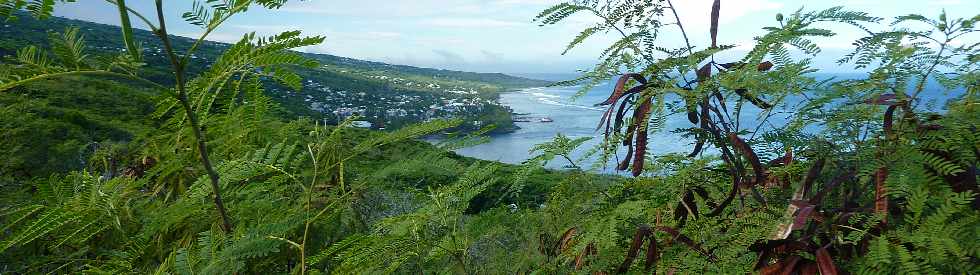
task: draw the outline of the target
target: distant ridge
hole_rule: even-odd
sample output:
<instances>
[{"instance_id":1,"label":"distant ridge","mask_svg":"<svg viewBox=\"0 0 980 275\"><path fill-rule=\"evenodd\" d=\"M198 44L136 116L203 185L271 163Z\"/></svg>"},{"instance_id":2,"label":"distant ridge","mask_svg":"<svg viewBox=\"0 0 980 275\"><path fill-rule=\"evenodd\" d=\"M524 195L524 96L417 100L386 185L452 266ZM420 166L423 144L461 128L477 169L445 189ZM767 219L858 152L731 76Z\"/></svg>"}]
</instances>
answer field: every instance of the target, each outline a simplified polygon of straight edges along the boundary
<instances>
[{"instance_id":1,"label":"distant ridge","mask_svg":"<svg viewBox=\"0 0 980 275\"><path fill-rule=\"evenodd\" d=\"M302 54L319 61L324 65L333 65L346 66L363 69L388 69L405 73L424 75L436 77L450 77L458 80L493 83L510 88L518 88L548 85L549 81L535 79L499 73L483 73L393 64L358 59L322 53L299 52ZM120 33L120 27L112 25L61 17L52 17L44 20L43 24L51 27L41 29L33 28L29 31L54 32L61 32L66 26L76 26L89 32L101 29L108 31L100 33L98 40L88 37L89 46L110 47L120 47L115 42L119 41ZM136 40L143 42L145 46L150 46L156 43L156 39L150 31L142 29L133 29ZM2 26L31 26L38 21L26 13L21 13L18 17L17 22L5 22ZM171 35L175 43L175 48L179 49L194 42L193 38ZM228 43L207 40L202 46L222 49L232 45ZM0 56L13 54L6 45L0 45ZM47 44L47 41L22 41L27 42ZM287 28L282 31L289 31Z\"/></svg>"}]
</instances>

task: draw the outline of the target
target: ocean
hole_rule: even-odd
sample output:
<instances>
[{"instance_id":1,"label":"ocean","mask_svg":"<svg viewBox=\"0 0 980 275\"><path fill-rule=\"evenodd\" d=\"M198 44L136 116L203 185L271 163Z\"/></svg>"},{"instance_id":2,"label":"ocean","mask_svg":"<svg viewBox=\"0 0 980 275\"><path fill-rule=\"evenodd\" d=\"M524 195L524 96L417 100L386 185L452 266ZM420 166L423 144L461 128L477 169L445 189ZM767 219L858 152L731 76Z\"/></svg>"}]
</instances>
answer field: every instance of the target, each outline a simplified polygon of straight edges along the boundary
<instances>
[{"instance_id":1,"label":"ocean","mask_svg":"<svg viewBox=\"0 0 980 275\"><path fill-rule=\"evenodd\" d=\"M574 98L580 87L550 87L532 88L501 94L500 103L511 107L515 113L525 118L526 122L514 122L521 128L513 133L491 136L489 142L457 150L458 154L481 159L519 164L533 156L529 150L537 144L551 141L559 132L571 138L588 137L592 138L572 154L576 162L586 151L601 143L603 132L595 130L605 108L593 106L606 99L613 88L613 82L607 82L592 89L578 98ZM671 133L670 129L692 127L685 114L675 114L667 117L666 124L663 131L651 134L648 144L648 152L653 154L680 153L688 153L696 140ZM761 110L747 104L742 113L741 130L758 125L756 118ZM565 75L527 75L531 77L549 80L569 79L575 76ZM787 119L789 112L778 112L770 119L772 124L779 124ZM561 168L569 163L561 159L556 159L548 164L548 168ZM849 78L862 76L855 74L824 75L824 77ZM616 165L611 162L601 172L618 173L611 168ZM583 167L590 167L594 162L586 159L577 164ZM929 93L925 93L928 98L947 97L951 96ZM938 84L930 82L929 90L939 90ZM540 118L549 118L553 122L541 122Z\"/></svg>"}]
</instances>

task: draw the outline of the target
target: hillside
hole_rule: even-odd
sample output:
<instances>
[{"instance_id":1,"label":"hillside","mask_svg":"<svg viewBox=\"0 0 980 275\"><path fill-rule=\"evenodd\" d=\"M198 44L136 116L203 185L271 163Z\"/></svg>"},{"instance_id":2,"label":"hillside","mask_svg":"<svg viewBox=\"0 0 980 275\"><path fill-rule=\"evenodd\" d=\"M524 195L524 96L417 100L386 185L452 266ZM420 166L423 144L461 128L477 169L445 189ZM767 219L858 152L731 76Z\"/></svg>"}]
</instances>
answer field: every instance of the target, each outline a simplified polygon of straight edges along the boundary
<instances>
[{"instance_id":1,"label":"hillside","mask_svg":"<svg viewBox=\"0 0 980 275\"><path fill-rule=\"evenodd\" d=\"M270 95L285 107L286 115L290 117L304 116L319 120L324 119L335 122L350 115L360 115L375 128L395 129L407 124L438 118L462 118L468 122L460 127L467 130L475 130L487 125L497 125L496 132L506 132L514 129L509 110L497 102L498 93L516 89L547 85L549 82L493 73L476 73L386 64L324 54L303 53L308 57L320 61L321 67L314 69L299 69L298 73L305 78L303 90L295 91L270 83L268 89ZM17 20L4 23L0 29L0 56L12 56L25 45L48 45L48 33L61 32L70 26L78 27L86 38L87 52L104 56L124 50L119 43L121 35L119 28L115 26L55 17L41 22L29 16L22 16ZM172 80L166 71L169 61L162 56L162 47L149 31L135 30L134 39L142 44L147 65L142 74L159 83L168 83ZM190 71L193 75L209 65L210 60L215 60L229 45L225 43L206 41L192 58ZM173 36L174 47L180 51L193 45L194 39Z\"/></svg>"},{"instance_id":2,"label":"hillside","mask_svg":"<svg viewBox=\"0 0 980 275\"><path fill-rule=\"evenodd\" d=\"M508 120L511 113L494 101L499 92L521 87L521 80L502 76L418 69L325 56L321 66L292 51L324 42L290 32L270 40L246 39L232 46L210 42L193 56L192 73L186 74L184 61L174 61L172 84L159 49L143 31L137 34L147 52L138 56L129 27L123 27L123 40L112 43L113 28L82 24L94 53L85 57L74 29L43 43L48 31L71 25L73 21L24 21L3 26L0 49L24 48L0 65L0 274L771 274L980 274L980 99L980 15L903 15L890 20L842 7L782 14L751 14L719 26L730 5L716 1L698 17L680 16L671 1L596 1L568 0L539 12L534 22L585 27L567 47L576 48L592 35L622 35L576 83L586 87L619 78L602 105L606 113L582 112L576 119L599 118L600 144L564 131L528 150L531 158L518 165L462 157L452 152L486 139L460 131ZM157 0L157 23L188 19L215 27L253 7L282 8L286 0L202 0L182 18L167 18L161 0ZM758 18L768 21L746 53L730 45L730 27ZM23 9L42 19L61 0L0 0L0 18ZM850 54L819 53L827 38L852 40L836 31L841 26L861 34ZM824 80L815 64L825 58L864 73ZM367 114L367 121L336 126L318 120L357 112ZM387 132L349 127L370 122L387 127L412 120L427 120ZM115 7L124 26L130 13L124 0L86 2ZM673 49L661 46L662 37L684 37L684 47ZM176 54L163 27L160 38L171 60ZM416 19L384 10L382 16L393 21ZM378 13L375 3L353 3L366 13ZM601 174L605 164L631 176ZM576 13L597 17L595 24L583 25ZM437 134L446 136L435 145L418 138ZM902 4L900 8L915 12L930 5ZM567 164L561 172L543 167ZM933 77L941 89L928 87Z\"/></svg>"}]
</instances>

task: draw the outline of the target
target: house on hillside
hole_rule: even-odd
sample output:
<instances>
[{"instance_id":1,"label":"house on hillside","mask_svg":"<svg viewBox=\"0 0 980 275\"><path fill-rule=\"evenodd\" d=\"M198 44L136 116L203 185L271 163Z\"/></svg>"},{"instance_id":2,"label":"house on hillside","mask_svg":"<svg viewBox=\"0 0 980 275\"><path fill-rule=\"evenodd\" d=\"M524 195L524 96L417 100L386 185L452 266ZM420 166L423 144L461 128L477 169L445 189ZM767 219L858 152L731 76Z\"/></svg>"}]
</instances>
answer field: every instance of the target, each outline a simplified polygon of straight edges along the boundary
<instances>
[{"instance_id":1,"label":"house on hillside","mask_svg":"<svg viewBox=\"0 0 980 275\"><path fill-rule=\"evenodd\" d=\"M352 124L353 127L360 128L370 128L374 125L370 122L366 121L353 121Z\"/></svg>"}]
</instances>

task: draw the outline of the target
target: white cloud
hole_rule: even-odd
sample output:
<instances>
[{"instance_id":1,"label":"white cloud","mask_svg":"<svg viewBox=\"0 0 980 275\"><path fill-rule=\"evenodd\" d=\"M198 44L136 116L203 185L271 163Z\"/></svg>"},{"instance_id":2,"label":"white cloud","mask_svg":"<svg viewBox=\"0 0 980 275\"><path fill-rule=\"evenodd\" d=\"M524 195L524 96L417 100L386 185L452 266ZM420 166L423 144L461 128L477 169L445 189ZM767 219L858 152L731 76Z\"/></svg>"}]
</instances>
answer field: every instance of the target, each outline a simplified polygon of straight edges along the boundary
<instances>
[{"instance_id":1,"label":"white cloud","mask_svg":"<svg viewBox=\"0 0 980 275\"><path fill-rule=\"evenodd\" d=\"M418 23L424 25L442 27L469 28L490 28L513 27L529 27L534 25L526 23L485 18L432 18L422 20Z\"/></svg>"}]
</instances>

